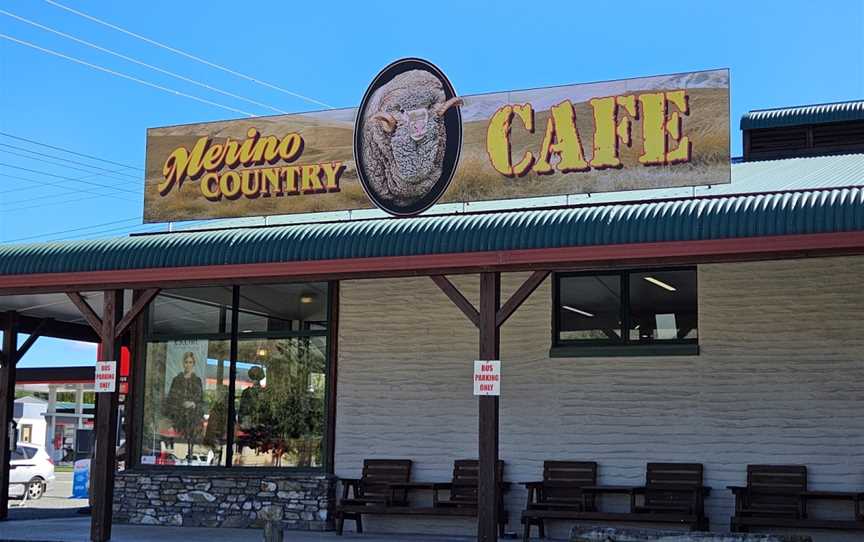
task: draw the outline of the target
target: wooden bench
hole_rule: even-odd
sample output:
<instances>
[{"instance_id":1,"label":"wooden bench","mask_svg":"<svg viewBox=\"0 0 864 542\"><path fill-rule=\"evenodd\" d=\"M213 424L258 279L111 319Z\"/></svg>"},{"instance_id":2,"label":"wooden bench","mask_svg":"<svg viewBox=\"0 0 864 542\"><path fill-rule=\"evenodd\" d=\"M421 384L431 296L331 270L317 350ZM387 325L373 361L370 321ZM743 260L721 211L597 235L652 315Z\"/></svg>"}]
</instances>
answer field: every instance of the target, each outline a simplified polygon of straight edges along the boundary
<instances>
[{"instance_id":1,"label":"wooden bench","mask_svg":"<svg viewBox=\"0 0 864 542\"><path fill-rule=\"evenodd\" d=\"M362 515L367 509L377 507L392 508L406 508L408 504L407 495L407 490L398 491L391 488L391 484L407 483L410 479L412 461L408 459L364 459L361 479L340 479L343 491L341 499L335 510L336 525L337 533L341 535L345 519L354 519L357 532L363 533Z\"/></svg>"},{"instance_id":2,"label":"wooden bench","mask_svg":"<svg viewBox=\"0 0 864 542\"><path fill-rule=\"evenodd\" d=\"M528 501L521 519L523 526L523 541L527 542L530 537L531 525L537 525L539 536L545 538L545 519L567 519L566 512L574 512L595 511L595 502L592 495L586 496L580 489L584 486L595 486L597 482L597 462L559 461L545 461L543 467L543 477L542 481L524 483L528 491Z\"/></svg>"},{"instance_id":3,"label":"wooden bench","mask_svg":"<svg viewBox=\"0 0 864 542\"><path fill-rule=\"evenodd\" d=\"M708 521L704 513L704 498L710 494L710 488L703 486L703 468L701 464L678 463L648 463L646 470L646 485L638 487L626 486L586 485L579 488L583 496L583 510L561 507L554 509L532 511L530 515L532 519L560 519L601 523L624 521L646 523L670 523L688 526L692 530L707 530ZM630 496L630 512L605 512L596 509L596 495L615 494Z\"/></svg>"},{"instance_id":4,"label":"wooden bench","mask_svg":"<svg viewBox=\"0 0 864 542\"><path fill-rule=\"evenodd\" d=\"M731 520L731 531L736 532L746 532L752 527L770 527L808 529L864 530L864 515L862 515L862 503L864 503L864 492L811 491L807 489L807 468L802 465L747 465L747 487L729 486L735 497L735 513ZM851 518L843 519L829 519L808 517L807 503L814 500L850 501L854 507L854 512Z\"/></svg>"},{"instance_id":5,"label":"wooden bench","mask_svg":"<svg viewBox=\"0 0 864 542\"><path fill-rule=\"evenodd\" d=\"M372 499L348 499L347 489L343 488L343 501L336 507L337 534L342 535L344 519L354 519L358 534L362 532L362 514L384 515L477 517L477 494L479 479L479 462L475 460L456 460L454 464L452 479L447 483L425 482L409 482L407 478L401 481L383 481L381 475L376 480L383 483ZM409 503L407 493L416 490L428 490L432 492L432 506L416 506ZM508 484L501 482L498 490L499 536L503 536L508 514L504 508L502 493ZM497 466L497 479L502 480L504 463L499 460ZM447 497L442 499L441 492L447 492ZM364 462L364 474L366 470L366 462Z\"/></svg>"}]
</instances>

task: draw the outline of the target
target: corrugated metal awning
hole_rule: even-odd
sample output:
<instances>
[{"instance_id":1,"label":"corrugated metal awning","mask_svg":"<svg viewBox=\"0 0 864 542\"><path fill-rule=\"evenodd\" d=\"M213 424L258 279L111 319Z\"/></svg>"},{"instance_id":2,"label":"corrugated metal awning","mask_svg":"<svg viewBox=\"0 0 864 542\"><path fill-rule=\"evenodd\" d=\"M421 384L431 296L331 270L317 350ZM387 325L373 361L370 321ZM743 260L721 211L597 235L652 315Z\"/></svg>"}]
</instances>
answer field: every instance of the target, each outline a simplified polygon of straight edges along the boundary
<instances>
[{"instance_id":1,"label":"corrugated metal awning","mask_svg":"<svg viewBox=\"0 0 864 542\"><path fill-rule=\"evenodd\" d=\"M834 103L751 111L742 116L740 126L742 130L773 128L789 126L837 122L856 121L864 120L864 101L849 101Z\"/></svg>"},{"instance_id":2,"label":"corrugated metal awning","mask_svg":"<svg viewBox=\"0 0 864 542\"><path fill-rule=\"evenodd\" d=\"M381 219L146 235L104 240L92 240L0 246L0 275L40 274L250 264L301 262L426 255L684 241L699 241L756 237L864 231L864 189L857 187L693 198L490 213Z\"/></svg>"}]
</instances>

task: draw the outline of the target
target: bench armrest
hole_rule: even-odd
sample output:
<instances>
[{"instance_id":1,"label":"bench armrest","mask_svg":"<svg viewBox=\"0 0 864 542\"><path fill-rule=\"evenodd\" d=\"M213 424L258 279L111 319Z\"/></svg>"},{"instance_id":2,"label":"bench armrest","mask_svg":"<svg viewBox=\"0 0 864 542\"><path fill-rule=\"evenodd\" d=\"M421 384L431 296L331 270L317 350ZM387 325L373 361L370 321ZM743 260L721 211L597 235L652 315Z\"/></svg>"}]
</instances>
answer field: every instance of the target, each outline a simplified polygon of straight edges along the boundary
<instances>
[{"instance_id":1,"label":"bench armrest","mask_svg":"<svg viewBox=\"0 0 864 542\"><path fill-rule=\"evenodd\" d=\"M340 478L339 481L342 485L343 490L342 495L342 499L345 500L349 498L349 487L352 491L355 499L358 495L358 490L360 482L360 479Z\"/></svg>"}]
</instances>

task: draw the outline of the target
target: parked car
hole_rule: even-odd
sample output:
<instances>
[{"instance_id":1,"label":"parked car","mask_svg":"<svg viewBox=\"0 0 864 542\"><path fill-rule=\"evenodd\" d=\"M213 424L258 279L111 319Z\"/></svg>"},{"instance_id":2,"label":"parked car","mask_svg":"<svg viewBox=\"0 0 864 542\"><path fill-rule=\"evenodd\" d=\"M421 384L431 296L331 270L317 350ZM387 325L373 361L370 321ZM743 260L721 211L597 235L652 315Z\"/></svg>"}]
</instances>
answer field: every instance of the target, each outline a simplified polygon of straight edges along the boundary
<instances>
[{"instance_id":1,"label":"parked car","mask_svg":"<svg viewBox=\"0 0 864 542\"><path fill-rule=\"evenodd\" d=\"M207 466L213 464L215 456L213 452L209 450L208 454L196 453L192 454L188 457L178 462L181 464L192 466Z\"/></svg>"},{"instance_id":2,"label":"parked car","mask_svg":"<svg viewBox=\"0 0 864 542\"><path fill-rule=\"evenodd\" d=\"M45 493L48 486L55 480L54 467L54 462L43 447L29 443L18 443L16 449L12 451L10 458L10 480L9 495L23 498L26 492L27 499L40 499Z\"/></svg>"}]
</instances>

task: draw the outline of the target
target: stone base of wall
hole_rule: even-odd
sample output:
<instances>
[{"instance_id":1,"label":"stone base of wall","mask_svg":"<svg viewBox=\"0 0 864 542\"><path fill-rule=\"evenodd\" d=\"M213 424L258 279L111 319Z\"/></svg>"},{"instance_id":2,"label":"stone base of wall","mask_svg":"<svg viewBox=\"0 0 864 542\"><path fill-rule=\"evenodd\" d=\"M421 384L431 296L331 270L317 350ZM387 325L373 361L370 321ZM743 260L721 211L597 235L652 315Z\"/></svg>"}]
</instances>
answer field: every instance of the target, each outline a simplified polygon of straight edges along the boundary
<instances>
[{"instance_id":1,"label":"stone base of wall","mask_svg":"<svg viewBox=\"0 0 864 542\"><path fill-rule=\"evenodd\" d=\"M286 529L322 531L333 529L330 513L335 501L335 478L325 474L291 475L271 473L186 472L176 473L126 471L116 474L114 498L114 520L119 523L183 526L254 528L263 528L263 520L260 516L261 510L268 507L282 508L282 521Z\"/></svg>"}]
</instances>

